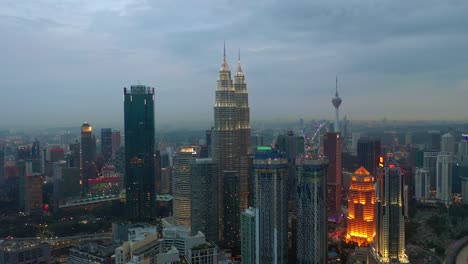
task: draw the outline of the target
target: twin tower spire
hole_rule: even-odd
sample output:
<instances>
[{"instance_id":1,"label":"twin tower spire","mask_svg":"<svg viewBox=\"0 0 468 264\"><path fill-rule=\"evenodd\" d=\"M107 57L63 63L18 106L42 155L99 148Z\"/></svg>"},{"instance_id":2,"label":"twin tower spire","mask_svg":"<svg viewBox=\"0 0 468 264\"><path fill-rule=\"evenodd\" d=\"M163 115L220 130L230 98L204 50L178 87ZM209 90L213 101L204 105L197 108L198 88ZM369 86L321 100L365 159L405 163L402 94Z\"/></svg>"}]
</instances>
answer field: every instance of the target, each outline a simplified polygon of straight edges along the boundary
<instances>
[{"instance_id":1,"label":"twin tower spire","mask_svg":"<svg viewBox=\"0 0 468 264\"><path fill-rule=\"evenodd\" d=\"M223 53L223 62L221 67L221 71L229 71L229 68L226 57L226 46L224 42ZM243 73L241 66L240 57L240 50L239 48L238 57L238 63L236 72L236 76L239 73Z\"/></svg>"}]
</instances>

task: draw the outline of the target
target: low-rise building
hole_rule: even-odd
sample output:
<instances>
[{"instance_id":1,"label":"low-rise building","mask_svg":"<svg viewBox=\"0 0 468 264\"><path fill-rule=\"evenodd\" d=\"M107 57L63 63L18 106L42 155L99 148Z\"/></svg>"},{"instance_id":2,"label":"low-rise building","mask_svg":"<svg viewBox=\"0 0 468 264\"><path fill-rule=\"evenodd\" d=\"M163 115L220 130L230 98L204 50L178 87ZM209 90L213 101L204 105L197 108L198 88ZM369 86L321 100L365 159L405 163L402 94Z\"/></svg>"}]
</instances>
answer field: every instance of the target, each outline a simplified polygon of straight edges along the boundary
<instances>
[{"instance_id":1,"label":"low-rise building","mask_svg":"<svg viewBox=\"0 0 468 264\"><path fill-rule=\"evenodd\" d=\"M68 264L86 264L90 263L97 264L107 264L114 263L112 256L114 253L116 246L115 244L108 242L98 241L100 242L93 242L82 244L78 246L71 249L68 258Z\"/></svg>"},{"instance_id":2,"label":"low-rise building","mask_svg":"<svg viewBox=\"0 0 468 264\"><path fill-rule=\"evenodd\" d=\"M51 252L51 248L50 244L43 242L35 241L31 242L7 241L0 241L0 264L19 264L42 263L49 263L50 259Z\"/></svg>"}]
</instances>

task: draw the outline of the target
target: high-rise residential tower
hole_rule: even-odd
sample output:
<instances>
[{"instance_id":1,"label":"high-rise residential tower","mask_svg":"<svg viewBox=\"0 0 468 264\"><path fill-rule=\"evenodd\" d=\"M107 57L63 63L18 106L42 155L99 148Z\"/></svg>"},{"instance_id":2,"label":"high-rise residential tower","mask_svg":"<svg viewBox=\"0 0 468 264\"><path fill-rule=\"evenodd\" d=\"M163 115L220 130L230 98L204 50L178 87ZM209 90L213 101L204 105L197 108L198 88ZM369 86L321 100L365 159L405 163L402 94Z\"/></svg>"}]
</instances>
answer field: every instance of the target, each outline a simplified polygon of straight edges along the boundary
<instances>
[{"instance_id":1,"label":"high-rise residential tower","mask_svg":"<svg viewBox=\"0 0 468 264\"><path fill-rule=\"evenodd\" d=\"M340 133L333 132L329 132L324 135L323 147L324 145L324 155L329 159L329 164L327 172L327 200L328 212L335 216L341 214L341 198L342 184L341 186L342 172L341 158L342 150L342 139Z\"/></svg>"},{"instance_id":2,"label":"high-rise residential tower","mask_svg":"<svg viewBox=\"0 0 468 264\"><path fill-rule=\"evenodd\" d=\"M154 88L141 85L133 85L130 89L124 88L125 152L125 175L124 180L126 191L126 208L127 218L132 221L140 221L151 220L154 215L155 193L154 153L155 137L154 110Z\"/></svg>"},{"instance_id":3,"label":"high-rise residential tower","mask_svg":"<svg viewBox=\"0 0 468 264\"><path fill-rule=\"evenodd\" d=\"M447 205L451 204L452 200L452 173L453 165L452 163L453 157L451 152L440 152L437 156L436 179L436 198Z\"/></svg>"},{"instance_id":4,"label":"high-rise residential tower","mask_svg":"<svg viewBox=\"0 0 468 264\"><path fill-rule=\"evenodd\" d=\"M113 130L111 135L112 145L112 159L113 161L116 157L117 150L121 147L121 136L120 131L116 130Z\"/></svg>"},{"instance_id":5,"label":"high-rise residential tower","mask_svg":"<svg viewBox=\"0 0 468 264\"><path fill-rule=\"evenodd\" d=\"M431 199L430 198L430 186L431 188L430 181L430 177L429 172L427 169L423 168L416 168L415 177L415 198L419 200Z\"/></svg>"},{"instance_id":6,"label":"high-rise residential tower","mask_svg":"<svg viewBox=\"0 0 468 264\"><path fill-rule=\"evenodd\" d=\"M175 221L177 225L184 225L190 229L191 225L191 193L192 195L191 184L192 179L191 176L191 162L196 159L197 151L195 147L187 146L181 148L177 154L174 164L173 187L174 187L173 192L174 200L173 204Z\"/></svg>"},{"instance_id":7,"label":"high-rise residential tower","mask_svg":"<svg viewBox=\"0 0 468 264\"><path fill-rule=\"evenodd\" d=\"M449 133L445 133L445 134L441 136L441 151L444 152L448 152L452 154L452 155L455 154L455 140L453 136Z\"/></svg>"},{"instance_id":8,"label":"high-rise residential tower","mask_svg":"<svg viewBox=\"0 0 468 264\"><path fill-rule=\"evenodd\" d=\"M383 187L383 200L381 212L382 218L382 227L380 228L378 236L379 242L375 244L373 252L374 260L378 263L409 263L408 259L405 253L405 234L403 190L404 190L402 175L400 167L390 154L389 154L384 169L385 173Z\"/></svg>"},{"instance_id":9,"label":"high-rise residential tower","mask_svg":"<svg viewBox=\"0 0 468 264\"><path fill-rule=\"evenodd\" d=\"M332 100L332 103L335 109L335 115L334 128L334 132L337 133L339 132L339 126L340 128L339 121L339 108L342 102L342 99L339 97L338 92L338 79L336 76L336 89L335 96Z\"/></svg>"},{"instance_id":10,"label":"high-rise residential tower","mask_svg":"<svg viewBox=\"0 0 468 264\"><path fill-rule=\"evenodd\" d=\"M84 123L81 128L81 158L82 178L83 196L87 195L89 187L88 180L97 177L97 173L95 169L96 153L96 138L92 132L92 127L88 123Z\"/></svg>"},{"instance_id":11,"label":"high-rise residential tower","mask_svg":"<svg viewBox=\"0 0 468 264\"><path fill-rule=\"evenodd\" d=\"M255 190L256 206L258 210L258 216L259 226L258 235L259 244L258 251L260 255L261 263L287 263L288 259L288 168L288 160L282 155L275 151L271 151L271 147L259 147L253 159L255 179Z\"/></svg>"},{"instance_id":12,"label":"high-rise residential tower","mask_svg":"<svg viewBox=\"0 0 468 264\"><path fill-rule=\"evenodd\" d=\"M373 184L374 180L371 174L364 167L360 167L351 177L351 185L349 190L347 224L347 230L346 241L351 242L355 242L360 246L366 246L373 242L376 230L375 223L375 202L376 196Z\"/></svg>"},{"instance_id":13,"label":"high-rise residential tower","mask_svg":"<svg viewBox=\"0 0 468 264\"><path fill-rule=\"evenodd\" d=\"M240 214L241 210L246 208L248 203L248 192L249 164L250 134L248 98L244 74L241 68L239 60L234 82L234 84L231 78L231 73L226 58L226 53L224 52L223 62L220 69L217 83L216 98L214 110L213 147L213 161L217 164L218 174L218 195L220 235L220 239L225 247L235 248L239 248L240 244Z\"/></svg>"},{"instance_id":14,"label":"high-rise residential tower","mask_svg":"<svg viewBox=\"0 0 468 264\"><path fill-rule=\"evenodd\" d=\"M297 193L297 259L296 263L303 264L309 264L313 263L319 264L326 263L328 250L327 239L327 225L326 190L328 160L323 158L318 158L300 157L297 161L298 176Z\"/></svg>"},{"instance_id":15,"label":"high-rise residential tower","mask_svg":"<svg viewBox=\"0 0 468 264\"><path fill-rule=\"evenodd\" d=\"M101 131L101 152L104 158L104 160L105 164L111 163L110 162L112 158L112 129L110 128L102 128Z\"/></svg>"}]
</instances>

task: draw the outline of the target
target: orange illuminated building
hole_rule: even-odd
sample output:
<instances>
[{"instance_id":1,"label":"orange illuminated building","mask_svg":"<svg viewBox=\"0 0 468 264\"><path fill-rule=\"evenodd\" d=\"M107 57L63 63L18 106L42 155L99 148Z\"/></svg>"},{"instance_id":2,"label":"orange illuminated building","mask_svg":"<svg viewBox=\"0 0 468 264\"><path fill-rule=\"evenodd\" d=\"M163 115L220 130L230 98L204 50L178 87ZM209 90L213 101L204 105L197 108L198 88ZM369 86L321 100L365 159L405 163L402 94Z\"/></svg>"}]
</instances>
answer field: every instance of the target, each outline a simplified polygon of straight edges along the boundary
<instances>
[{"instance_id":1,"label":"orange illuminated building","mask_svg":"<svg viewBox=\"0 0 468 264\"><path fill-rule=\"evenodd\" d=\"M349 192L348 205L347 228L346 242L354 242L361 246L368 246L373 240L376 234L375 221L375 204L376 194L373 186L374 180L373 176L364 167L360 167L352 176L351 180L351 184Z\"/></svg>"}]
</instances>

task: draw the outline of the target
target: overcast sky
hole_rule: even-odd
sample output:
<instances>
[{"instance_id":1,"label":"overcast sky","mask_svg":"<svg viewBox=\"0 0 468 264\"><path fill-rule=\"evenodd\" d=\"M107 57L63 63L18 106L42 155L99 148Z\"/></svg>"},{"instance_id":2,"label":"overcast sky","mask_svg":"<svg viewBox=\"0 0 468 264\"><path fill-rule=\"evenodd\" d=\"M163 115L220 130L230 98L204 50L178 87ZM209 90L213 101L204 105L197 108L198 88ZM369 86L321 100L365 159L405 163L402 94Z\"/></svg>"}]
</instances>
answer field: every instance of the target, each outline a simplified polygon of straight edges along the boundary
<instances>
[{"instance_id":1,"label":"overcast sky","mask_svg":"<svg viewBox=\"0 0 468 264\"><path fill-rule=\"evenodd\" d=\"M249 0L195 0L2 0L0 7L0 128L79 125L85 120L99 127L123 124L122 87L140 83L156 87L156 119L159 124L175 123L182 124L197 120L208 126L213 118L214 97L224 40L231 69L235 69L239 48L248 86L252 120L333 118L334 112L330 101L334 93L335 75L339 77L339 92L343 100L341 115L347 114L349 119L435 119L468 120L468 1L417 0L405 1L349 0L345 1L315 0Z\"/></svg>"}]
</instances>

